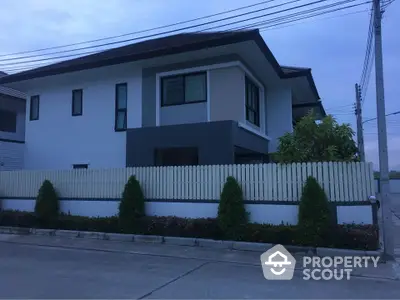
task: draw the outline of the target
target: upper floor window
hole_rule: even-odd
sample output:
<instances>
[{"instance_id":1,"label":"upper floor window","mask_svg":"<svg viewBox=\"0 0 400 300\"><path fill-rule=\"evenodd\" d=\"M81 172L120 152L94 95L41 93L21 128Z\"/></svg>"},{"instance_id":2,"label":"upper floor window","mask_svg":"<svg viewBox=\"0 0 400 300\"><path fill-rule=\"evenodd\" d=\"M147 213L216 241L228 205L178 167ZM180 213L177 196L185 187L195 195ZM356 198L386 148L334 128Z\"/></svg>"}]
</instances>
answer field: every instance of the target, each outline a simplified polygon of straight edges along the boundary
<instances>
[{"instance_id":1,"label":"upper floor window","mask_svg":"<svg viewBox=\"0 0 400 300\"><path fill-rule=\"evenodd\" d=\"M17 128L17 116L16 112L9 111L5 110L0 110L0 131L6 132L10 132L15 133Z\"/></svg>"},{"instance_id":2,"label":"upper floor window","mask_svg":"<svg viewBox=\"0 0 400 300\"><path fill-rule=\"evenodd\" d=\"M246 111L246 120L251 123L259 127L260 125L260 96L259 89L251 80L246 77L246 103L245 107Z\"/></svg>"},{"instance_id":3,"label":"upper floor window","mask_svg":"<svg viewBox=\"0 0 400 300\"><path fill-rule=\"evenodd\" d=\"M82 89L72 90L72 116L81 116L83 112L83 91Z\"/></svg>"},{"instance_id":4,"label":"upper floor window","mask_svg":"<svg viewBox=\"0 0 400 300\"><path fill-rule=\"evenodd\" d=\"M161 101L162 106L177 105L182 104L203 102L207 101L207 78L206 72L197 73L185 74L175 76L163 77L161 80L161 88L162 92Z\"/></svg>"},{"instance_id":5,"label":"upper floor window","mask_svg":"<svg viewBox=\"0 0 400 300\"><path fill-rule=\"evenodd\" d=\"M116 84L116 89L115 122L115 130L117 131L121 131L126 130L127 126L127 85L126 83Z\"/></svg>"},{"instance_id":6,"label":"upper floor window","mask_svg":"<svg viewBox=\"0 0 400 300\"><path fill-rule=\"evenodd\" d=\"M39 118L39 113L40 97L37 95L33 96L31 96L30 101L30 120L38 120Z\"/></svg>"}]
</instances>

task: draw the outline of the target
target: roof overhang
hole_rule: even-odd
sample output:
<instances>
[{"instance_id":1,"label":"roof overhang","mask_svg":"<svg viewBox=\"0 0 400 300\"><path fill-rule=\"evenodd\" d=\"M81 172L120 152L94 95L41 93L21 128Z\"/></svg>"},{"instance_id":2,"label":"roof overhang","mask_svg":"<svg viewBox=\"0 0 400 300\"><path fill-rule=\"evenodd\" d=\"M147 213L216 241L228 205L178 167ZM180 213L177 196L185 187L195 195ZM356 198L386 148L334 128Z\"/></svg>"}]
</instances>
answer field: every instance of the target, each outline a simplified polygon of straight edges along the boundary
<instances>
[{"instance_id":1,"label":"roof overhang","mask_svg":"<svg viewBox=\"0 0 400 300\"><path fill-rule=\"evenodd\" d=\"M318 102L311 102L307 103L295 104L292 105L293 117L294 120L297 121L304 116L308 114L312 109L316 116L316 120L320 120L326 116L326 113L323 106L321 101L316 101Z\"/></svg>"},{"instance_id":2,"label":"roof overhang","mask_svg":"<svg viewBox=\"0 0 400 300\"><path fill-rule=\"evenodd\" d=\"M79 71L130 62L193 51L249 41L254 41L281 80L282 79L304 78L316 102L320 99L311 73L311 69L286 67L281 67L261 36L258 30L250 30L248 31L236 31L220 33L201 34L197 37L200 41L180 44L176 42L172 45L167 42L169 37L160 38L163 42L163 47L155 47L150 50L145 47L136 51L121 51L128 48L121 47L74 59L10 75L0 78L0 84L9 84L22 81L72 72ZM175 40L180 36L175 35ZM146 41L138 44L143 45ZM182 37L187 37L184 35L179 35ZM156 40L150 40L149 42Z\"/></svg>"}]
</instances>

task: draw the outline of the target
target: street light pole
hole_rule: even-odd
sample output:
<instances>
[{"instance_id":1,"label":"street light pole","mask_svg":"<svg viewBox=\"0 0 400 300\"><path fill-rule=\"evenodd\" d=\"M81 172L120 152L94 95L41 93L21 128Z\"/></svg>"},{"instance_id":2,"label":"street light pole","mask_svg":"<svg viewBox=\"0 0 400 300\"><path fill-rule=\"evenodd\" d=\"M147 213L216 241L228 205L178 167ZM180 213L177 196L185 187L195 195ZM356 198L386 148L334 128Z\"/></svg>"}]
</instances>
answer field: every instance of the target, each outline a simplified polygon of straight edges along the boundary
<instances>
[{"instance_id":1,"label":"street light pole","mask_svg":"<svg viewBox=\"0 0 400 300\"><path fill-rule=\"evenodd\" d=\"M384 259L389 260L394 259L394 249L392 217L389 178L388 152L387 139L387 134L385 112L384 85L383 70L382 38L381 21L382 17L380 0L374 0L374 23L375 45L375 64L376 86L377 117L379 154L380 178L380 200L382 212L384 253Z\"/></svg>"}]
</instances>

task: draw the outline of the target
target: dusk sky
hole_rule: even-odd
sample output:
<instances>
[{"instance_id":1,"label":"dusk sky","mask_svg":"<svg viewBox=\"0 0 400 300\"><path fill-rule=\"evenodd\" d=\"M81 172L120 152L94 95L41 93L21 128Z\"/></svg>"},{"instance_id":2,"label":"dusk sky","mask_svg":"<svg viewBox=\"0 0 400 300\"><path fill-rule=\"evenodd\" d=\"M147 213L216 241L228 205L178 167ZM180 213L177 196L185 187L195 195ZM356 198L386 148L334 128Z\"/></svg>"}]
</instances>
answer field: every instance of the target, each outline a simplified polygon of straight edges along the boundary
<instances>
[{"instance_id":1,"label":"dusk sky","mask_svg":"<svg viewBox=\"0 0 400 300\"><path fill-rule=\"evenodd\" d=\"M206 0L198 1L176 0L114 0L106 1L84 0L55 1L51 0L26 0L22 1L2 0L0 12L0 54L6 54L74 43L133 32L174 23L225 11L260 2L262 0ZM353 107L355 99L355 84L360 80L365 54L371 4L364 5L293 23L265 29L261 32L264 39L280 64L311 68L320 95L327 113L334 115L339 122L351 123L355 130L355 117ZM400 66L400 17L400 0L388 6L383 18L383 40L386 113L391 113L400 110L398 98L400 94L400 85L398 77ZM390 168L400 169L400 114L387 117L389 156ZM378 158L377 127L376 120L364 124L366 159L373 162L377 168ZM364 100L363 111L364 120L376 117L375 80L374 68L372 68L368 91ZM280 4L290 0L280 0L210 19L214 20L247 11ZM13 73L20 70L25 66L20 64L12 65L10 60L0 63L0 70ZM260 15L283 9L308 3L315 0L300 0L295 3L268 11L261 12L253 15ZM290 12L282 13L282 15L337 2L340 0L330 0ZM167 29L174 29L209 21L202 20ZM29 62L44 56L27 59L25 64L39 66L42 62L36 63ZM251 22L271 19L279 15L271 15ZM354 0L353 4L366 2L366 0ZM139 35L152 34L163 30L159 30ZM60 51L73 48L63 48L51 51ZM247 24L243 23L230 26L235 27ZM204 26L191 31L208 28ZM74 47L84 47L91 44L86 44ZM26 55L39 55L40 52ZM225 31L229 26L220 28Z\"/></svg>"}]
</instances>

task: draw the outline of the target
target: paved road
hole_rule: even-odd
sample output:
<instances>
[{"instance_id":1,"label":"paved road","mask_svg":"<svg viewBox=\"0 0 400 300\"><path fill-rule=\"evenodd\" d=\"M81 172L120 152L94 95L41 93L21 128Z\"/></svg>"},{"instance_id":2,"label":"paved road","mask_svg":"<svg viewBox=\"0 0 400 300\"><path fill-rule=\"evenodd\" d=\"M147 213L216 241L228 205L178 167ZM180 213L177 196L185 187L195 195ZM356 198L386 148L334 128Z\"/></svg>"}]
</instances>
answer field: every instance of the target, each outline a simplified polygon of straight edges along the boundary
<instances>
[{"instance_id":1,"label":"paved road","mask_svg":"<svg viewBox=\"0 0 400 300\"><path fill-rule=\"evenodd\" d=\"M258 298L337 298L374 298L385 299L400 297L400 281L379 281L368 279L352 279L348 281L304 281L298 273L292 281L265 281L260 266L223 262L209 262L198 259L161 256L163 250L157 255L132 254L58 248L4 242L0 243L0 298L7 298L109 298L165 298L171 299L196 298L225 298L245 299Z\"/></svg>"}]
</instances>

